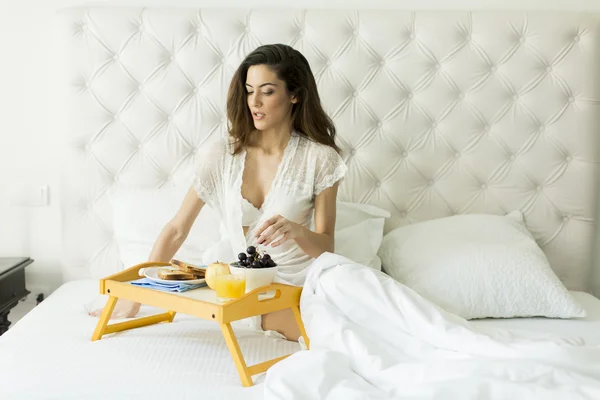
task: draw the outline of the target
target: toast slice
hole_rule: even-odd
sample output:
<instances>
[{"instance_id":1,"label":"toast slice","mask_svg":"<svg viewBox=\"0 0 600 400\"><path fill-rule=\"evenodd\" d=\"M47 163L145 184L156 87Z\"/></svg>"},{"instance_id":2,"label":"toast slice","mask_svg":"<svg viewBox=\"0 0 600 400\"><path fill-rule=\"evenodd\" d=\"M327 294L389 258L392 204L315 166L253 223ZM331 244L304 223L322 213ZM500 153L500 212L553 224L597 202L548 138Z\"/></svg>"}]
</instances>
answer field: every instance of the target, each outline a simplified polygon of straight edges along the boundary
<instances>
[{"instance_id":1,"label":"toast slice","mask_svg":"<svg viewBox=\"0 0 600 400\"><path fill-rule=\"evenodd\" d=\"M190 273L195 275L195 279L201 279L205 278L205 269L193 265L173 258L170 262L172 266L183 272Z\"/></svg>"},{"instance_id":2,"label":"toast slice","mask_svg":"<svg viewBox=\"0 0 600 400\"><path fill-rule=\"evenodd\" d=\"M179 270L174 270L163 268L158 270L158 275L160 279L169 280L190 280L197 279L193 273L186 272Z\"/></svg>"}]
</instances>

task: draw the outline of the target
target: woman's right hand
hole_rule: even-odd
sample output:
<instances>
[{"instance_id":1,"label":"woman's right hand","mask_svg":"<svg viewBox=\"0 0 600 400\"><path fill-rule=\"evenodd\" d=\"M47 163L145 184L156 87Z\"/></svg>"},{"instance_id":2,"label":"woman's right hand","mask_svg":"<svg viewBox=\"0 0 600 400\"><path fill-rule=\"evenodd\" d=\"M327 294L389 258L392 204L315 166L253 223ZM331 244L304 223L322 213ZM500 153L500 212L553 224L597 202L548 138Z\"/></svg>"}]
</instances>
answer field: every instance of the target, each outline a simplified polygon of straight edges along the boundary
<instances>
[{"instance_id":1,"label":"woman's right hand","mask_svg":"<svg viewBox=\"0 0 600 400\"><path fill-rule=\"evenodd\" d=\"M129 318L133 318L139 311L141 305L142 304L123 299L119 299L116 304L110 319ZM104 308L89 311L89 315L98 317L100 316Z\"/></svg>"}]
</instances>

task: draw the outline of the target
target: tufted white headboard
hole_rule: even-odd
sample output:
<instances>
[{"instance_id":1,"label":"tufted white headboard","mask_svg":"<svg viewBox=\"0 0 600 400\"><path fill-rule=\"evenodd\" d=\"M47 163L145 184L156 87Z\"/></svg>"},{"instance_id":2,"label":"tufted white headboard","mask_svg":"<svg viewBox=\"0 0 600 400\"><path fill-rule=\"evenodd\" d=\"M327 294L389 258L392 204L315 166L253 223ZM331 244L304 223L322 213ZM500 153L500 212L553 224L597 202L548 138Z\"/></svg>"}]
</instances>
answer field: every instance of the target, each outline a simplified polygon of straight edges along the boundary
<instances>
[{"instance_id":1,"label":"tufted white headboard","mask_svg":"<svg viewBox=\"0 0 600 400\"><path fill-rule=\"evenodd\" d=\"M260 44L279 42L293 45L307 57L315 74L325 108L334 119L349 172L340 190L340 200L374 204L392 212L385 231L405 224L462 213L506 213L516 209L523 210L528 225L548 257L556 273L570 289L589 290L594 238L597 184L600 47L599 15L587 14L504 12L409 12L382 10L261 10L78 8L61 11L66 30L69 137L63 185L64 279L104 276L118 269L118 250L113 237L108 190L115 185L150 187L188 184L196 150L212 135L226 135L225 102L229 80L242 58Z\"/></svg>"}]
</instances>

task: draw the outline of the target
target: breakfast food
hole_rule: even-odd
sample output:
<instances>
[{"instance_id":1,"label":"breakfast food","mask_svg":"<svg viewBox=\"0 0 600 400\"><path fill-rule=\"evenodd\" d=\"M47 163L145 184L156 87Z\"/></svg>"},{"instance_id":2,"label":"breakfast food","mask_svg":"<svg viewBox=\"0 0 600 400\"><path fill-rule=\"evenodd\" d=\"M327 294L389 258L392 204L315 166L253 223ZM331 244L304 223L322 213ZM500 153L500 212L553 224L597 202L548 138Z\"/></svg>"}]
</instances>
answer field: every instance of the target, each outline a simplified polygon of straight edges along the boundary
<instances>
[{"instance_id":1,"label":"breakfast food","mask_svg":"<svg viewBox=\"0 0 600 400\"><path fill-rule=\"evenodd\" d=\"M194 279L201 279L205 278L206 268L199 267L173 258L170 262L172 266L183 272L190 273L194 275Z\"/></svg>"},{"instance_id":2,"label":"breakfast food","mask_svg":"<svg viewBox=\"0 0 600 400\"><path fill-rule=\"evenodd\" d=\"M205 272L205 276L206 282L209 287L214 290L216 287L216 281L215 276L219 275L230 274L229 265L225 263L217 261L217 262L209 264Z\"/></svg>"},{"instance_id":3,"label":"breakfast food","mask_svg":"<svg viewBox=\"0 0 600 400\"><path fill-rule=\"evenodd\" d=\"M270 268L278 266L271 257L270 255L265 252L258 252L254 246L249 246L246 251L238 254L238 262L232 263L232 265L237 267L252 268Z\"/></svg>"},{"instance_id":4,"label":"breakfast food","mask_svg":"<svg viewBox=\"0 0 600 400\"><path fill-rule=\"evenodd\" d=\"M158 270L158 275L160 279L169 280L190 280L197 279L193 273L181 271L182 270L175 270L167 268L162 268Z\"/></svg>"}]
</instances>

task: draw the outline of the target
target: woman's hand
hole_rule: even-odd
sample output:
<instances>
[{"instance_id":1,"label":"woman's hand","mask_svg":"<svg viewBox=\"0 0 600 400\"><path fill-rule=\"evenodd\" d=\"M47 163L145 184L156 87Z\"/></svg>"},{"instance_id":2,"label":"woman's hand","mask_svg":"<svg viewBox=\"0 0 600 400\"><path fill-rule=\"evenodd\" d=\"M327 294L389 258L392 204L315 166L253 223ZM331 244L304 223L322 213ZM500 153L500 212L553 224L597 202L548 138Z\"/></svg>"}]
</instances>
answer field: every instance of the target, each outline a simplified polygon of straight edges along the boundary
<instances>
[{"instance_id":1,"label":"woman's hand","mask_svg":"<svg viewBox=\"0 0 600 400\"><path fill-rule=\"evenodd\" d=\"M263 223L256 231L257 244L265 246L271 244L271 247L276 247L290 239L294 240L302 235L305 228L301 225L288 220L280 215L275 215ZM281 236L280 240L274 241L274 240L279 238Z\"/></svg>"}]
</instances>

